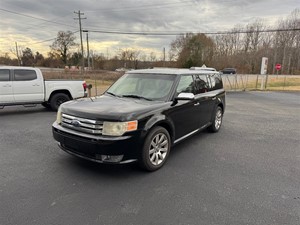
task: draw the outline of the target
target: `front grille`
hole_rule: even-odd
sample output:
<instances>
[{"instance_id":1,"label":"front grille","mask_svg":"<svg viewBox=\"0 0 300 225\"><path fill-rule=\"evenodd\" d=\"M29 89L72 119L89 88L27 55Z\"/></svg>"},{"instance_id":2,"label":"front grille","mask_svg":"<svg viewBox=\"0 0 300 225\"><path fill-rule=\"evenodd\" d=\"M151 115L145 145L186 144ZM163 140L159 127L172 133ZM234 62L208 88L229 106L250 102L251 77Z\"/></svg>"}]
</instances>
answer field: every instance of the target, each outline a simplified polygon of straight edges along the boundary
<instances>
[{"instance_id":1,"label":"front grille","mask_svg":"<svg viewBox=\"0 0 300 225\"><path fill-rule=\"evenodd\" d=\"M103 122L94 120L77 117L65 114L62 114L62 126L70 129L86 133L91 134L102 134L103 124Z\"/></svg>"}]
</instances>

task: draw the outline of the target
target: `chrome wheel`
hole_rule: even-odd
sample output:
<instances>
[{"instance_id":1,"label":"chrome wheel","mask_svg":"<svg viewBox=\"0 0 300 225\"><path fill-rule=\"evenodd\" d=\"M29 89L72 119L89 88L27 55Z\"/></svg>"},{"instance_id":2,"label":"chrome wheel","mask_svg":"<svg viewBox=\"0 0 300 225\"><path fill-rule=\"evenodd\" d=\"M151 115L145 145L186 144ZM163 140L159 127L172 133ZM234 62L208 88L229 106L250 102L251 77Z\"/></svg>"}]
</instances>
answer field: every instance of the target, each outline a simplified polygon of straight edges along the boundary
<instances>
[{"instance_id":1,"label":"chrome wheel","mask_svg":"<svg viewBox=\"0 0 300 225\"><path fill-rule=\"evenodd\" d=\"M220 127L222 122L222 111L219 107L216 113L215 120L215 127L218 131Z\"/></svg>"},{"instance_id":2,"label":"chrome wheel","mask_svg":"<svg viewBox=\"0 0 300 225\"><path fill-rule=\"evenodd\" d=\"M223 111L221 107L219 106L217 106L214 112L214 114L211 122L213 123L208 127L208 129L209 131L214 132L218 132L220 129L222 124L223 116Z\"/></svg>"},{"instance_id":3,"label":"chrome wheel","mask_svg":"<svg viewBox=\"0 0 300 225\"><path fill-rule=\"evenodd\" d=\"M159 133L155 135L151 141L150 147L149 150L149 155L150 161L153 165L157 166L161 164L163 162L167 155L169 147L169 140L167 136L163 133Z\"/></svg>"},{"instance_id":4,"label":"chrome wheel","mask_svg":"<svg viewBox=\"0 0 300 225\"><path fill-rule=\"evenodd\" d=\"M170 151L171 143L171 138L169 133L165 128L160 126L156 126L151 129L147 135L145 139L141 153L138 160L140 166L144 169L151 172L160 169L165 163L168 157Z\"/></svg>"}]
</instances>

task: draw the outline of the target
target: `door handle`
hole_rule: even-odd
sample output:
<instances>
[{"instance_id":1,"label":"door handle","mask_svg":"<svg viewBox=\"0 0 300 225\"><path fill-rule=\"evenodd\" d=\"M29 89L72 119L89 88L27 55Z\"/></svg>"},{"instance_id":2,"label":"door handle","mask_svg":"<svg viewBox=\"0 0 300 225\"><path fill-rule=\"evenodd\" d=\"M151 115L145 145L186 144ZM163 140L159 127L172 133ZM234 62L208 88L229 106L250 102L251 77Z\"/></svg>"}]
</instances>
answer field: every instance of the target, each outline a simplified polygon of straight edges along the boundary
<instances>
[{"instance_id":1,"label":"door handle","mask_svg":"<svg viewBox=\"0 0 300 225\"><path fill-rule=\"evenodd\" d=\"M200 105L200 103L198 102L193 105L196 106Z\"/></svg>"},{"instance_id":2,"label":"door handle","mask_svg":"<svg viewBox=\"0 0 300 225\"><path fill-rule=\"evenodd\" d=\"M38 84L34 84L31 86L41 86Z\"/></svg>"},{"instance_id":3,"label":"door handle","mask_svg":"<svg viewBox=\"0 0 300 225\"><path fill-rule=\"evenodd\" d=\"M11 87L11 85L7 84L5 85L2 86L4 87Z\"/></svg>"}]
</instances>

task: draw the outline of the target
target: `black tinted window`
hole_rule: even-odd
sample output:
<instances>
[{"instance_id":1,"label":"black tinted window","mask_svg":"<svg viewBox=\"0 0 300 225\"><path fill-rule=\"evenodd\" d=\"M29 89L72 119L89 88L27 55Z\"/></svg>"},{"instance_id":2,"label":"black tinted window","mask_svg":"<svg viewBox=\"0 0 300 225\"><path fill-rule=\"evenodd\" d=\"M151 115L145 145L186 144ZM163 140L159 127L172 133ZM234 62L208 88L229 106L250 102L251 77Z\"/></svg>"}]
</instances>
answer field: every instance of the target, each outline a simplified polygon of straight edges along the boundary
<instances>
[{"instance_id":1,"label":"black tinted window","mask_svg":"<svg viewBox=\"0 0 300 225\"><path fill-rule=\"evenodd\" d=\"M184 75L186 76L181 76L179 83L177 87L176 91L178 94L181 93L194 93L194 81L192 75Z\"/></svg>"},{"instance_id":2,"label":"black tinted window","mask_svg":"<svg viewBox=\"0 0 300 225\"><path fill-rule=\"evenodd\" d=\"M206 75L195 75L195 88L196 86L195 93L197 94L204 93L208 91L209 90L209 86L208 82L207 77Z\"/></svg>"},{"instance_id":3,"label":"black tinted window","mask_svg":"<svg viewBox=\"0 0 300 225\"><path fill-rule=\"evenodd\" d=\"M10 70L6 69L1 69L0 72L0 83L2 81L3 82L11 80L10 79Z\"/></svg>"},{"instance_id":4,"label":"black tinted window","mask_svg":"<svg viewBox=\"0 0 300 225\"><path fill-rule=\"evenodd\" d=\"M15 70L14 73L14 77L15 81L28 81L32 80L37 79L37 75L35 71L33 70Z\"/></svg>"},{"instance_id":5,"label":"black tinted window","mask_svg":"<svg viewBox=\"0 0 300 225\"><path fill-rule=\"evenodd\" d=\"M221 77L219 74L212 74L211 76L210 74L211 86L211 90L223 89L221 88L223 88L223 85Z\"/></svg>"}]
</instances>

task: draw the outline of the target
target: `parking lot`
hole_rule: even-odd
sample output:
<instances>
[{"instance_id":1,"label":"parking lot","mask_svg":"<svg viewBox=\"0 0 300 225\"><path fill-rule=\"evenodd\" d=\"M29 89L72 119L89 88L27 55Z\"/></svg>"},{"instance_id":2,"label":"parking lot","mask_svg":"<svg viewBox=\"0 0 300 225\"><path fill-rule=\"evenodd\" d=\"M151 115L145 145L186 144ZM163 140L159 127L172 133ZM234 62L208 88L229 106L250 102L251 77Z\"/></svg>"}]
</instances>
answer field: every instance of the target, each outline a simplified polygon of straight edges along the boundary
<instances>
[{"instance_id":1,"label":"parking lot","mask_svg":"<svg viewBox=\"0 0 300 225\"><path fill-rule=\"evenodd\" d=\"M215 134L204 131L175 146L165 166L156 172L150 173L142 171L134 164L113 166L93 163L75 158L60 150L52 137L51 126L57 114L40 107L26 108L22 106L6 107L0 111L0 224L7 225L62 224L67 225L102 224L151 224L155 225L188 224L224 224L233 225L252 224L293 225L300 224L300 92L233 92L227 94L227 106L221 131Z\"/></svg>"}]
</instances>

